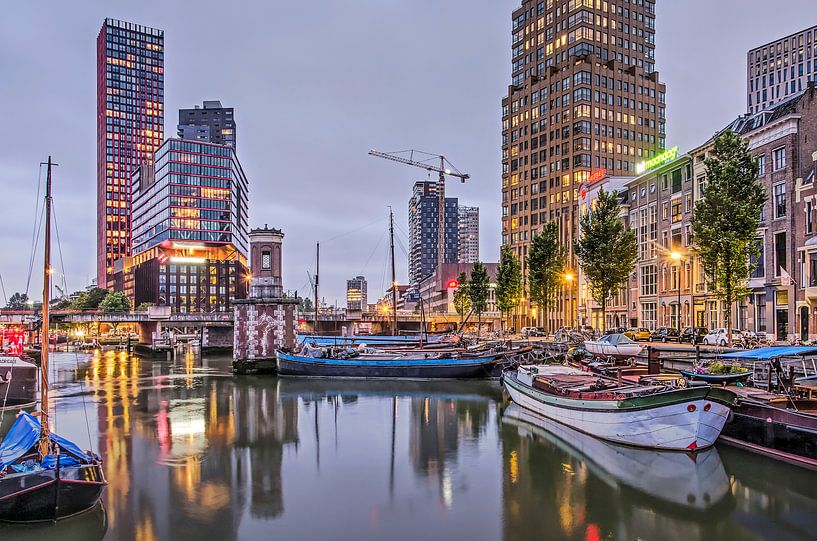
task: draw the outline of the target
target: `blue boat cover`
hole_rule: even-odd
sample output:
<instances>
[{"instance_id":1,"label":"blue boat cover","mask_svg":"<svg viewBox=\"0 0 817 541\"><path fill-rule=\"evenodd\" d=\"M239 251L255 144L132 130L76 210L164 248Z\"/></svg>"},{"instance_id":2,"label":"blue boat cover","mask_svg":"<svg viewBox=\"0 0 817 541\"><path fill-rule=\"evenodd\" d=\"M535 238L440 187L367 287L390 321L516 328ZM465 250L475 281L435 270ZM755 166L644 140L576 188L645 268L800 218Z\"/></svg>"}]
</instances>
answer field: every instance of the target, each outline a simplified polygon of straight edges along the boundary
<instances>
[{"instance_id":1,"label":"blue boat cover","mask_svg":"<svg viewBox=\"0 0 817 541\"><path fill-rule=\"evenodd\" d=\"M719 355L721 358L742 359L769 360L781 357L801 355L812 353L817 353L817 346L773 346L749 350L732 352Z\"/></svg>"},{"instance_id":2,"label":"blue boat cover","mask_svg":"<svg viewBox=\"0 0 817 541\"><path fill-rule=\"evenodd\" d=\"M14 424L5 436L0 447L0 471L30 451L39 442L41 429L41 425L38 419L25 412L20 412ZM65 452L84 462L89 462L95 458L82 451L77 445L72 442L52 433L50 438L59 445L61 453ZM46 456L41 467L47 470L49 465L53 468L55 460L51 457L50 462ZM61 459L61 465L66 463Z\"/></svg>"}]
</instances>

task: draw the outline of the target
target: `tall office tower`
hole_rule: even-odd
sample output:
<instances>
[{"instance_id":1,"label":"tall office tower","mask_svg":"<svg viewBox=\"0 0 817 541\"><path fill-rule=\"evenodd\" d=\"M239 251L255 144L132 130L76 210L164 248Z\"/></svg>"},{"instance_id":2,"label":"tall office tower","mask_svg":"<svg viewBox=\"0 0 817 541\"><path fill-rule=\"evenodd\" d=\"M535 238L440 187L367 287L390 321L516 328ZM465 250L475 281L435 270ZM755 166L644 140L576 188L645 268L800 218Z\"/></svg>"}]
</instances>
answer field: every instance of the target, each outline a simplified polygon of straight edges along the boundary
<instances>
[{"instance_id":1,"label":"tall office tower","mask_svg":"<svg viewBox=\"0 0 817 541\"><path fill-rule=\"evenodd\" d=\"M353 312L361 312L366 310L368 301L367 294L367 280L362 276L358 276L347 281L347 287L346 291L347 301L347 311Z\"/></svg>"},{"instance_id":2,"label":"tall office tower","mask_svg":"<svg viewBox=\"0 0 817 541\"><path fill-rule=\"evenodd\" d=\"M809 80L817 81L817 25L799 32L752 49L747 53L747 112L756 113L806 88Z\"/></svg>"},{"instance_id":3,"label":"tall office tower","mask_svg":"<svg viewBox=\"0 0 817 541\"><path fill-rule=\"evenodd\" d=\"M459 205L458 210L458 263L473 263L479 260L479 208Z\"/></svg>"},{"instance_id":4,"label":"tall office tower","mask_svg":"<svg viewBox=\"0 0 817 541\"><path fill-rule=\"evenodd\" d=\"M568 252L568 265L575 270L577 262L572 249L578 234L578 207L582 186L607 175L624 176L636 174L644 161L665 147L665 86L659 81L654 62L655 24L655 2L651 0L622 0L618 2L603 0L525 0L512 16L512 77L507 96L502 99L502 243L511 245L523 264L532 238L546 222L557 221L561 240ZM562 314L577 313L578 293L566 286L550 316L553 322L565 324Z\"/></svg>"},{"instance_id":5,"label":"tall office tower","mask_svg":"<svg viewBox=\"0 0 817 541\"><path fill-rule=\"evenodd\" d=\"M232 147L169 138L156 152L154 161L139 168L132 177L132 256L116 262L116 282L127 284L123 289L133 300L135 306L147 302L159 305L168 305L178 312L230 311L233 298L246 298L248 286L246 269L248 250L248 181Z\"/></svg>"},{"instance_id":6,"label":"tall office tower","mask_svg":"<svg viewBox=\"0 0 817 541\"><path fill-rule=\"evenodd\" d=\"M179 109L178 137L188 140L194 140L226 145L236 148L236 127L234 117L234 108L224 108L220 101L203 101L203 107L196 106L192 109Z\"/></svg>"},{"instance_id":7,"label":"tall office tower","mask_svg":"<svg viewBox=\"0 0 817 541\"><path fill-rule=\"evenodd\" d=\"M412 285L418 284L423 278L436 271L438 256L437 242L438 228L438 206L437 183L432 181L420 181L415 183L412 196L409 202L409 280ZM458 258L458 202L456 198L446 198L444 241L445 246L444 263L456 263Z\"/></svg>"},{"instance_id":8,"label":"tall office tower","mask_svg":"<svg viewBox=\"0 0 817 541\"><path fill-rule=\"evenodd\" d=\"M164 31L106 17L97 39L97 280L99 287L108 288L114 261L130 255L130 175L144 162L150 162L164 135Z\"/></svg>"}]
</instances>

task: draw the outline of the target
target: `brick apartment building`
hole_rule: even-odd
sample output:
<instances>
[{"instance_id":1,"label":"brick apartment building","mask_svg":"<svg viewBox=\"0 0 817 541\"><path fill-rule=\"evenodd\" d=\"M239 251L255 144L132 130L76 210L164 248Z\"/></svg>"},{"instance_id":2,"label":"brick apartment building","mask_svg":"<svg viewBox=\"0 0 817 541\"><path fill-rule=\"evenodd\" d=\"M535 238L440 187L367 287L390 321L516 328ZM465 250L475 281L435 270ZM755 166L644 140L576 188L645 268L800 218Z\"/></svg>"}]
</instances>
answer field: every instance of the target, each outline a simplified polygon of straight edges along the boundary
<instances>
[{"instance_id":1,"label":"brick apartment building","mask_svg":"<svg viewBox=\"0 0 817 541\"><path fill-rule=\"evenodd\" d=\"M561 241L569 252L568 266L578 268L572 244L578 233L579 194L582 186L593 178L609 176L635 176L636 164L652 157L665 147L665 85L660 82L654 59L655 37L655 1L633 0L626 2L526 0L513 12L511 84L502 102L502 245L509 244L524 264L531 239L546 222L557 221ZM538 314L537 321L549 318L551 327L574 323L567 318L579 311L579 288L566 285L550 314ZM531 322L534 311L529 302L525 306L527 324Z\"/></svg>"}]
</instances>

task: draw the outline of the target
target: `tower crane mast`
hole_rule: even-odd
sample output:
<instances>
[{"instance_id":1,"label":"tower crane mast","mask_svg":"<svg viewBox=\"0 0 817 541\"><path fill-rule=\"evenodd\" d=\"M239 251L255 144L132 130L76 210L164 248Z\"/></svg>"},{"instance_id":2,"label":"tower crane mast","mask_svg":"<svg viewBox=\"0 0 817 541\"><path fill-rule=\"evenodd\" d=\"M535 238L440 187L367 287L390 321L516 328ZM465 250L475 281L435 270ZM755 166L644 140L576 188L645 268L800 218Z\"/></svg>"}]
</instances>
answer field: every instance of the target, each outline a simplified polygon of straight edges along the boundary
<instances>
[{"instance_id":1,"label":"tower crane mast","mask_svg":"<svg viewBox=\"0 0 817 541\"><path fill-rule=\"evenodd\" d=\"M437 269L444 263L445 255L445 176L459 178L462 183L470 179L470 175L461 172L442 155L428 153L412 149L394 152L383 152L372 149L368 153L369 155L424 169L430 172L438 172L437 193L438 197L437 242Z\"/></svg>"}]
</instances>

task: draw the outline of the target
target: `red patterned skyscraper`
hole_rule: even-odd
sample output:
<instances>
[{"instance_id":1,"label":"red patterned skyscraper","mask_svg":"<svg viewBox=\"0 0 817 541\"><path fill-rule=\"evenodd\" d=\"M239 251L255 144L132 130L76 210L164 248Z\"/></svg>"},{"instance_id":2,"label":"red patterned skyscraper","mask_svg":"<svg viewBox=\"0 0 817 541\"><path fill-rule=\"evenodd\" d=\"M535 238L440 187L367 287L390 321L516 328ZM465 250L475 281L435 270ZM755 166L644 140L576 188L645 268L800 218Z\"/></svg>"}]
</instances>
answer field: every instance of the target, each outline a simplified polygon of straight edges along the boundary
<instances>
[{"instance_id":1,"label":"red patterned skyscraper","mask_svg":"<svg viewBox=\"0 0 817 541\"><path fill-rule=\"evenodd\" d=\"M130 175L144 162L151 162L155 151L164 139L164 32L160 30L118 20L106 18L97 39L97 232L97 279L99 287L108 287L115 260L131 255L130 237Z\"/></svg>"}]
</instances>

